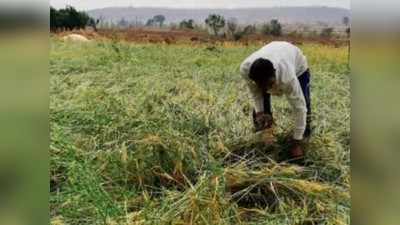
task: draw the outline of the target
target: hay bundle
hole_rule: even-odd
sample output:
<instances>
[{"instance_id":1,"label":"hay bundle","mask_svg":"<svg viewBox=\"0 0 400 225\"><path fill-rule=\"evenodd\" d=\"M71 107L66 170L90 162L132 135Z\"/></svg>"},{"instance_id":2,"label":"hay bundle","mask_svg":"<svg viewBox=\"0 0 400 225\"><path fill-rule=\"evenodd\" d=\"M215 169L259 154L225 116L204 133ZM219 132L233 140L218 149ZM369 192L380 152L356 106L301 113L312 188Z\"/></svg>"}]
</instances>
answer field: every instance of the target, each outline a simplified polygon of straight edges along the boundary
<instances>
[{"instance_id":1,"label":"hay bundle","mask_svg":"<svg viewBox=\"0 0 400 225\"><path fill-rule=\"evenodd\" d=\"M67 41L82 43L86 43L91 41L85 37L85 36L77 34L71 34L64 36L62 39L62 40Z\"/></svg>"}]
</instances>

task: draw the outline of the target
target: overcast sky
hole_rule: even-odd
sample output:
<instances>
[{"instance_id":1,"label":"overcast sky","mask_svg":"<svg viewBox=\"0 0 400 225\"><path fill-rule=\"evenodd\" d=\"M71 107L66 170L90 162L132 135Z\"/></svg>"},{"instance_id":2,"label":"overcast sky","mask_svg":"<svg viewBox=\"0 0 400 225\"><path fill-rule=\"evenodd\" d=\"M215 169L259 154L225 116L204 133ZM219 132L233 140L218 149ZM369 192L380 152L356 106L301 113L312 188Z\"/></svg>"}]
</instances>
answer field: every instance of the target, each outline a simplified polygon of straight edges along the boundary
<instances>
[{"instance_id":1,"label":"overcast sky","mask_svg":"<svg viewBox=\"0 0 400 225\"><path fill-rule=\"evenodd\" d=\"M186 8L228 8L251 7L264 7L287 6L326 6L335 7L350 8L350 0L151 0L153 1L145 0L50 0L50 5L57 8L62 8L68 5L74 6L76 8L82 10L109 7L127 6L140 7L163 7Z\"/></svg>"}]
</instances>

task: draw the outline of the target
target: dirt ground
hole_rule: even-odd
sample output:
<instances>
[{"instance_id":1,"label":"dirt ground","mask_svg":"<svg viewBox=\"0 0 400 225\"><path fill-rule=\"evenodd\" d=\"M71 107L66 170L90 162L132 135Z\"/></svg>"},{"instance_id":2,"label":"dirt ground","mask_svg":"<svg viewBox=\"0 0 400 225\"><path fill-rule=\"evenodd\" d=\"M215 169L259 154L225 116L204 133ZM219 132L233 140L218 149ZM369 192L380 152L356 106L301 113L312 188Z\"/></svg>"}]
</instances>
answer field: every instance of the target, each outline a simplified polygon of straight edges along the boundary
<instances>
[{"instance_id":1,"label":"dirt ground","mask_svg":"<svg viewBox=\"0 0 400 225\"><path fill-rule=\"evenodd\" d=\"M59 32L55 35L59 36L64 36L71 33L75 33L80 34L90 39L108 39L123 40L128 42L149 43L161 43L170 44L185 43L189 44L204 43L209 43L213 44L217 43L232 42L245 45L256 43L267 43L275 40L286 41L299 45L306 43L317 43L327 45L331 45L338 47L348 44L348 40L342 39L315 37L300 37L288 36L276 37L257 34L247 35L238 41L234 41L229 38L214 37L204 32L189 30L178 30L138 28L134 29L100 29L96 32L92 30L82 30Z\"/></svg>"}]
</instances>

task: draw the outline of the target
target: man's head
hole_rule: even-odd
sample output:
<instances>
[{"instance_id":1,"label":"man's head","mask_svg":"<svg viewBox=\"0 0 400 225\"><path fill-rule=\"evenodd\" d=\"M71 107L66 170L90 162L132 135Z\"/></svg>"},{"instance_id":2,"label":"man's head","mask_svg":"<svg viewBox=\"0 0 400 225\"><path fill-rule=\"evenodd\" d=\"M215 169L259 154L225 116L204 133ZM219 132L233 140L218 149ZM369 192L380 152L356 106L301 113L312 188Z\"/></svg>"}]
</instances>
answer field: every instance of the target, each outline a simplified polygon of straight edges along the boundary
<instances>
[{"instance_id":1,"label":"man's head","mask_svg":"<svg viewBox=\"0 0 400 225\"><path fill-rule=\"evenodd\" d=\"M270 61L266 59L260 58L256 60L255 60L252 65L250 69L250 71L249 78L255 82L258 86L260 88L264 91L266 91L270 89L275 85L276 79L275 73L275 69L271 61Z\"/></svg>"}]
</instances>

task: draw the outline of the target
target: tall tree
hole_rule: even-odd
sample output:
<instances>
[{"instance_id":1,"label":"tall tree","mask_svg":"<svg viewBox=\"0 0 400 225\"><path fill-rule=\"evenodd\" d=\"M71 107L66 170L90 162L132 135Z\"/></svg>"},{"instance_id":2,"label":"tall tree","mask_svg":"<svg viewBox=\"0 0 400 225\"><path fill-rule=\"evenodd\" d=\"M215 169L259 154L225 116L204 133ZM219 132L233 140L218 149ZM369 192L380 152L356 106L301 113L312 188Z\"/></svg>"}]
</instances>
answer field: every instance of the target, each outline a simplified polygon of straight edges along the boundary
<instances>
[{"instance_id":1,"label":"tall tree","mask_svg":"<svg viewBox=\"0 0 400 225\"><path fill-rule=\"evenodd\" d=\"M234 35L236 32L238 28L238 20L235 18L229 18L227 22L227 28L231 36L235 36Z\"/></svg>"},{"instance_id":2,"label":"tall tree","mask_svg":"<svg viewBox=\"0 0 400 225\"><path fill-rule=\"evenodd\" d=\"M77 11L74 7L70 6L67 6L67 7L63 9L57 10L52 7L50 7L50 26L52 31L56 30L60 28L68 29L70 30L75 29L86 28L84 27L91 24L89 23L95 24L94 19L90 18L88 14L85 12L81 12Z\"/></svg>"},{"instance_id":3,"label":"tall tree","mask_svg":"<svg viewBox=\"0 0 400 225\"><path fill-rule=\"evenodd\" d=\"M192 19L188 19L190 20L184 20L180 22L179 26L182 30L182 28L185 29L194 29L194 20Z\"/></svg>"},{"instance_id":4,"label":"tall tree","mask_svg":"<svg viewBox=\"0 0 400 225\"><path fill-rule=\"evenodd\" d=\"M154 21L151 17L151 19L148 19L146 23L146 26L153 26L154 25Z\"/></svg>"},{"instance_id":5,"label":"tall tree","mask_svg":"<svg viewBox=\"0 0 400 225\"><path fill-rule=\"evenodd\" d=\"M129 23L127 20L125 20L124 16L118 23L118 27L124 28L128 27Z\"/></svg>"},{"instance_id":6,"label":"tall tree","mask_svg":"<svg viewBox=\"0 0 400 225\"><path fill-rule=\"evenodd\" d=\"M350 37L351 33L350 22L350 18L346 16L347 17L343 17L342 23L346 26L346 30L345 31L347 35L348 41L348 68L350 68L350 61L351 45Z\"/></svg>"},{"instance_id":7,"label":"tall tree","mask_svg":"<svg viewBox=\"0 0 400 225\"><path fill-rule=\"evenodd\" d=\"M350 23L350 18L346 16L344 18L343 16L342 23L347 27L348 27Z\"/></svg>"},{"instance_id":8,"label":"tall tree","mask_svg":"<svg viewBox=\"0 0 400 225\"><path fill-rule=\"evenodd\" d=\"M53 31L55 31L59 26L60 28L59 24L60 26L60 21L58 16L58 12L55 8L51 7L50 8L50 29Z\"/></svg>"},{"instance_id":9,"label":"tall tree","mask_svg":"<svg viewBox=\"0 0 400 225\"><path fill-rule=\"evenodd\" d=\"M322 30L320 34L321 37L327 38L331 38L333 34L334 30L334 28L332 27L328 27L323 29Z\"/></svg>"},{"instance_id":10,"label":"tall tree","mask_svg":"<svg viewBox=\"0 0 400 225\"><path fill-rule=\"evenodd\" d=\"M261 28L261 33L265 35L270 35L271 33L271 28L270 24L266 23L267 24L263 24Z\"/></svg>"},{"instance_id":11,"label":"tall tree","mask_svg":"<svg viewBox=\"0 0 400 225\"><path fill-rule=\"evenodd\" d=\"M162 27L166 19L167 18L163 15L157 15L153 17L153 21L156 23L158 23L160 27Z\"/></svg>"},{"instance_id":12,"label":"tall tree","mask_svg":"<svg viewBox=\"0 0 400 225\"><path fill-rule=\"evenodd\" d=\"M274 36L281 36L282 34L282 26L278 20L276 19L274 19L270 21L270 34Z\"/></svg>"},{"instance_id":13,"label":"tall tree","mask_svg":"<svg viewBox=\"0 0 400 225\"><path fill-rule=\"evenodd\" d=\"M347 17L343 17L342 22L345 27L346 25L346 29L345 31L347 35L348 39L350 36L350 18L346 16Z\"/></svg>"},{"instance_id":14,"label":"tall tree","mask_svg":"<svg viewBox=\"0 0 400 225\"><path fill-rule=\"evenodd\" d=\"M210 27L213 31L215 36L217 36L219 32L219 30L225 26L225 18L223 16L215 14L212 14L208 16L208 17L205 21L206 25Z\"/></svg>"}]
</instances>

